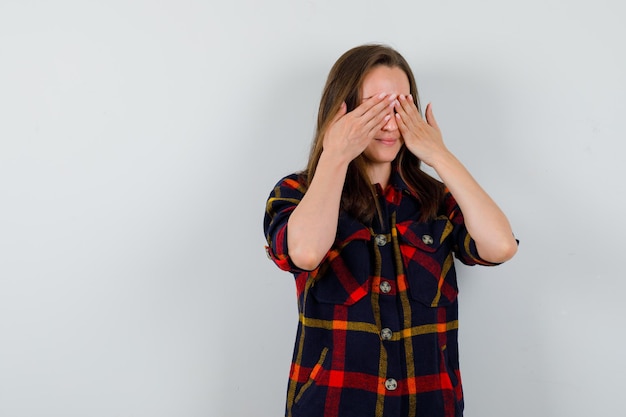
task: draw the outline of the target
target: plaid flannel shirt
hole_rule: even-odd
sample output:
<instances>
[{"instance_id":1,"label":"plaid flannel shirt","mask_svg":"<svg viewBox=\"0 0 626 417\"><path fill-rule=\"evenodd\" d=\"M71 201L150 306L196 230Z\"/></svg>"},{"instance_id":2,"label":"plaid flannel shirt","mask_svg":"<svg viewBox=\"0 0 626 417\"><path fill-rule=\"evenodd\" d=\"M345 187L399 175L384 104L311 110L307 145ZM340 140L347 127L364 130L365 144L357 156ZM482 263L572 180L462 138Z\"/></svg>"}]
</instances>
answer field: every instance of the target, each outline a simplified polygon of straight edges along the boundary
<instances>
[{"instance_id":1,"label":"plaid flannel shirt","mask_svg":"<svg viewBox=\"0 0 626 417\"><path fill-rule=\"evenodd\" d=\"M290 260L287 245L287 224L290 215L304 195L305 185L296 173L284 178L275 186L268 199L264 223L268 256L282 269L295 274L299 319L287 393L286 416L293 417L460 417L463 413L463 394L459 368L457 334L458 324L457 284L453 256L468 265L494 265L479 258L473 239L468 234L459 206L448 191L435 220L419 223L420 203L395 171L385 192L379 189L379 197L386 224L364 225L344 212L340 213L336 240L320 265L313 271L300 270Z\"/></svg>"}]
</instances>

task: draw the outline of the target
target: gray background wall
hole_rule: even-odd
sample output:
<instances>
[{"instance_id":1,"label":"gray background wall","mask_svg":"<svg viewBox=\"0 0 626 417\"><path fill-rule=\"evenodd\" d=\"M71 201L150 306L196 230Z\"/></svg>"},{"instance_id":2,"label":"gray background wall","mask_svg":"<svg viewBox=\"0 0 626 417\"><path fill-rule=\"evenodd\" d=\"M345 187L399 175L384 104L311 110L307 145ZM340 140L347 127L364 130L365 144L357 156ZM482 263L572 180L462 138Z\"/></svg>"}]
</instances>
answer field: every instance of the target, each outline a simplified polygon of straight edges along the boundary
<instances>
[{"instance_id":1,"label":"gray background wall","mask_svg":"<svg viewBox=\"0 0 626 417\"><path fill-rule=\"evenodd\" d=\"M623 6L619 0L436 1L223 1L24 1L0 0L0 416L160 416L281 416L297 318L293 280L265 259L262 224L265 199L277 179L305 165L321 88L332 63L348 48L367 42L386 42L401 51L415 68L423 102L431 101L447 144L507 212L522 246L513 261L495 269L461 268L461 351L468 417L620 415L623 406L624 332L624 177L626 91Z\"/></svg>"}]
</instances>

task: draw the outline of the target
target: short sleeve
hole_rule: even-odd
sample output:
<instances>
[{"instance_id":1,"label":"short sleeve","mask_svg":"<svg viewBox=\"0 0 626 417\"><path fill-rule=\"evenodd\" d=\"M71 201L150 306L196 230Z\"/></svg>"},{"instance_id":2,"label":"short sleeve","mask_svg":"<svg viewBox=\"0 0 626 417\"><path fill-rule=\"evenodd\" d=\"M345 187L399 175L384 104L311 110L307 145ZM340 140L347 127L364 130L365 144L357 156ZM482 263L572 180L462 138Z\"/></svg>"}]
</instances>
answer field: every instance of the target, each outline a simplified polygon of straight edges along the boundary
<instances>
[{"instance_id":1,"label":"short sleeve","mask_svg":"<svg viewBox=\"0 0 626 417\"><path fill-rule=\"evenodd\" d=\"M280 269L294 273L304 272L303 270L295 266L289 257L287 242L287 225L290 215L299 203L304 195L306 188L303 179L295 173L280 180L273 189L270 194L267 201L264 219L264 232L267 243L266 250L268 256Z\"/></svg>"},{"instance_id":2,"label":"short sleeve","mask_svg":"<svg viewBox=\"0 0 626 417\"><path fill-rule=\"evenodd\" d=\"M454 245L453 250L457 259L466 265L475 265L494 266L499 264L483 260L478 253L475 242L467 230L461 210L458 204L450 192L446 190L443 206L446 216L453 225L453 233Z\"/></svg>"}]
</instances>

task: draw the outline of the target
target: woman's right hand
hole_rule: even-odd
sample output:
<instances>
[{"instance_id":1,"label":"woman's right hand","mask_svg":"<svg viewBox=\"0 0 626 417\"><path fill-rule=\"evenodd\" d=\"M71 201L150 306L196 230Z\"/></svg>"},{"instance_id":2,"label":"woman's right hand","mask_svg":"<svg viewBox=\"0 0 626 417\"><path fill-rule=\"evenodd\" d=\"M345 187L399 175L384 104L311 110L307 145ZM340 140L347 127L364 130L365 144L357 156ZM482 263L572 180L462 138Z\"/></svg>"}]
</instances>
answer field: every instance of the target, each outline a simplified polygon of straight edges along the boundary
<instances>
[{"instance_id":1,"label":"woman's right hand","mask_svg":"<svg viewBox=\"0 0 626 417\"><path fill-rule=\"evenodd\" d=\"M348 163L361 154L367 147L378 131L383 128L393 115L394 111L395 94L390 95L382 93L365 100L351 112L347 113L345 101L341 106L339 110L331 122L323 138L323 147L324 151L341 158Z\"/></svg>"},{"instance_id":2,"label":"woman's right hand","mask_svg":"<svg viewBox=\"0 0 626 417\"><path fill-rule=\"evenodd\" d=\"M313 179L302 199L290 215L287 231L287 242L289 255L293 264L304 270L313 270L321 263L334 242L337 232L339 212L344 179L350 162L362 153L377 133L393 115L396 95L379 94L365 100L351 112L347 113L345 102L341 107L329 125L323 139L323 151L318 162Z\"/></svg>"}]
</instances>

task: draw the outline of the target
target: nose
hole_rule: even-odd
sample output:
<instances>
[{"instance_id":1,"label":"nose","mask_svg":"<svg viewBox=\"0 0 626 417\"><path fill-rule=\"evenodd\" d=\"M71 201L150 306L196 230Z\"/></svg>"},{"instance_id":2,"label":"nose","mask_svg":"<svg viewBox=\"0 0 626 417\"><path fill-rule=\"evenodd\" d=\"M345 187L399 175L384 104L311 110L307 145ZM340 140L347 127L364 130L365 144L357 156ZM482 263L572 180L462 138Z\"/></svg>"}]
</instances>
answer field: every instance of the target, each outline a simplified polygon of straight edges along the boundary
<instances>
[{"instance_id":1,"label":"nose","mask_svg":"<svg viewBox=\"0 0 626 417\"><path fill-rule=\"evenodd\" d=\"M396 122L395 112L392 110L391 114L390 112L391 117L387 123L383 126L382 130L387 131L394 131L398 129L397 120Z\"/></svg>"}]
</instances>

